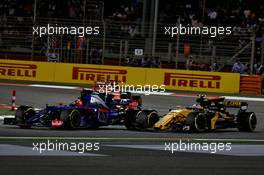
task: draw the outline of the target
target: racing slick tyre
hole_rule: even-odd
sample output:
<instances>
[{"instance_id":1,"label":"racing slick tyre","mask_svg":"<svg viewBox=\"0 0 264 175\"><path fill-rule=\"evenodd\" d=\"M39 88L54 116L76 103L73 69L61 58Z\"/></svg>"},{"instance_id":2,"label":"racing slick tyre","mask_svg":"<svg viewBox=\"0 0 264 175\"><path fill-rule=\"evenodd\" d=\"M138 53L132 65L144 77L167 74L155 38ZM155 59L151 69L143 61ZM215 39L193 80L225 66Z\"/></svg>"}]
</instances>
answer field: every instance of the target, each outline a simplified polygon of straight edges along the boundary
<instances>
[{"instance_id":1,"label":"racing slick tyre","mask_svg":"<svg viewBox=\"0 0 264 175\"><path fill-rule=\"evenodd\" d=\"M192 113L188 114L186 121L186 125L190 127L189 130L189 131L194 132L204 132L208 129L207 125L208 121L207 123L207 118L205 114L197 112L190 112Z\"/></svg>"},{"instance_id":2,"label":"racing slick tyre","mask_svg":"<svg viewBox=\"0 0 264 175\"><path fill-rule=\"evenodd\" d=\"M63 122L62 127L62 128L67 129L76 129L80 127L81 117L81 116L78 110L73 109L69 109L67 110L63 110L60 115L60 120Z\"/></svg>"},{"instance_id":3,"label":"racing slick tyre","mask_svg":"<svg viewBox=\"0 0 264 175\"><path fill-rule=\"evenodd\" d=\"M31 124L28 124L27 121L28 119L36 114L35 110L30 106L20 106L16 111L15 117L15 121L18 126L22 128L31 128Z\"/></svg>"},{"instance_id":4,"label":"racing slick tyre","mask_svg":"<svg viewBox=\"0 0 264 175\"><path fill-rule=\"evenodd\" d=\"M243 112L239 113L237 117L238 125L238 129L239 131L252 132L255 130L257 122L257 120L256 116L254 112Z\"/></svg>"},{"instance_id":5,"label":"racing slick tyre","mask_svg":"<svg viewBox=\"0 0 264 175\"><path fill-rule=\"evenodd\" d=\"M137 115L139 115L141 111L140 110L136 110L131 109L127 110L124 120L125 125L127 129L131 130L135 130L136 128L136 119Z\"/></svg>"},{"instance_id":6,"label":"racing slick tyre","mask_svg":"<svg viewBox=\"0 0 264 175\"><path fill-rule=\"evenodd\" d=\"M152 110L143 110L137 115L136 119L137 127L140 128L152 128L157 121L159 121L159 116L157 112L158 111Z\"/></svg>"}]
</instances>

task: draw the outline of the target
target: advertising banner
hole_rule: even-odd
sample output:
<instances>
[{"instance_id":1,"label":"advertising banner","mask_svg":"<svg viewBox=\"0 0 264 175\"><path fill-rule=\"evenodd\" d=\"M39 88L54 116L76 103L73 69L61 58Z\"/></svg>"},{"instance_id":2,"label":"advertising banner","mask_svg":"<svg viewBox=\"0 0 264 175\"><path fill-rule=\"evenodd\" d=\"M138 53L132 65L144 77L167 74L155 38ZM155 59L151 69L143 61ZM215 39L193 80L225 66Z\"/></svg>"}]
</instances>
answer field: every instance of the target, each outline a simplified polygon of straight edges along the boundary
<instances>
[{"instance_id":1,"label":"advertising banner","mask_svg":"<svg viewBox=\"0 0 264 175\"><path fill-rule=\"evenodd\" d=\"M63 83L69 83L92 84L97 81L105 81L114 80L117 82L130 85L155 85L159 86L164 85L166 89L173 90L196 91L205 92L238 93L240 84L240 74L232 73L209 72L203 71L196 71L178 70L154 68L138 68L118 66L93 65L89 64L76 64L60 63L38 62L24 61L4 60L0 60L0 79L22 80L54 82Z\"/></svg>"}]
</instances>

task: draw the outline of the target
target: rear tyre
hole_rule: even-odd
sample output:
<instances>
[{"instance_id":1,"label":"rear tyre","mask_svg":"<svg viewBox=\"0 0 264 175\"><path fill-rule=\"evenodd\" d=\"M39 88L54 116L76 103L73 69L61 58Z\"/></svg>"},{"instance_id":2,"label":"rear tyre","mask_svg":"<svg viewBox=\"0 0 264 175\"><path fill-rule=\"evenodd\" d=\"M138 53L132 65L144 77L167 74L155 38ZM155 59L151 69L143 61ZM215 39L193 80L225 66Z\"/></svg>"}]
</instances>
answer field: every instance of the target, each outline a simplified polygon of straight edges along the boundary
<instances>
[{"instance_id":1,"label":"rear tyre","mask_svg":"<svg viewBox=\"0 0 264 175\"><path fill-rule=\"evenodd\" d=\"M127 110L124 121L125 121L125 125L127 129L131 130L135 130L136 128L136 119L137 115L139 115L141 111L139 110L134 110L130 109L132 110Z\"/></svg>"},{"instance_id":2,"label":"rear tyre","mask_svg":"<svg viewBox=\"0 0 264 175\"><path fill-rule=\"evenodd\" d=\"M80 127L81 116L78 110L73 109L69 109L67 110L63 110L60 115L60 119L63 123L62 127L65 129L76 129Z\"/></svg>"},{"instance_id":3,"label":"rear tyre","mask_svg":"<svg viewBox=\"0 0 264 175\"><path fill-rule=\"evenodd\" d=\"M253 132L255 129L256 128L257 120L256 116L254 112L242 112L240 113L239 113L237 117L238 123L238 130L240 131L249 132Z\"/></svg>"},{"instance_id":4,"label":"rear tyre","mask_svg":"<svg viewBox=\"0 0 264 175\"><path fill-rule=\"evenodd\" d=\"M190 127L190 131L193 132L205 132L207 129L207 118L205 114L196 112L193 112L191 113L187 116L186 125Z\"/></svg>"},{"instance_id":5,"label":"rear tyre","mask_svg":"<svg viewBox=\"0 0 264 175\"><path fill-rule=\"evenodd\" d=\"M152 110L142 110L141 113L140 112L136 118L137 127L142 128L152 128L157 121L159 121L159 116L157 112L158 111Z\"/></svg>"},{"instance_id":6,"label":"rear tyre","mask_svg":"<svg viewBox=\"0 0 264 175\"><path fill-rule=\"evenodd\" d=\"M21 106L16 110L15 119L16 123L19 127L24 128L31 128L32 125L27 123L27 121L28 119L36 114L35 110L30 106Z\"/></svg>"}]
</instances>

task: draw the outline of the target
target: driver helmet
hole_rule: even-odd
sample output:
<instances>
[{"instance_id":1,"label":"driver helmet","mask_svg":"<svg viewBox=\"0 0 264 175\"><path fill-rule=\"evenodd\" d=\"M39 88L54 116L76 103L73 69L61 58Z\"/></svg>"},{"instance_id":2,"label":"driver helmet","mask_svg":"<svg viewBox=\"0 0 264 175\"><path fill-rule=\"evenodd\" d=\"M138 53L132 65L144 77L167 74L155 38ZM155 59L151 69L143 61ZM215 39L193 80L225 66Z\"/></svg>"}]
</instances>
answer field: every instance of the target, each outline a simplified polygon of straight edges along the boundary
<instances>
[{"instance_id":1,"label":"driver helmet","mask_svg":"<svg viewBox=\"0 0 264 175\"><path fill-rule=\"evenodd\" d=\"M81 99L77 99L76 101L75 99L75 105L79 107L83 106L82 100Z\"/></svg>"}]
</instances>

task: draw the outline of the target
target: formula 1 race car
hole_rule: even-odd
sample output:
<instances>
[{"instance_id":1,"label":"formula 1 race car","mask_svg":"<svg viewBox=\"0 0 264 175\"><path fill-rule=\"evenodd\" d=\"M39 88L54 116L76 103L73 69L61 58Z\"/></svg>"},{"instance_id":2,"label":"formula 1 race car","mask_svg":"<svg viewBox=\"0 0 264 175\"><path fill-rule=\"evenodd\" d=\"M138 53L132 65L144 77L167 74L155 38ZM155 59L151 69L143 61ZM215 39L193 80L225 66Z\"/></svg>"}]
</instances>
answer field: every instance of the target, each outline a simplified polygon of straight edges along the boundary
<instances>
[{"instance_id":1,"label":"formula 1 race car","mask_svg":"<svg viewBox=\"0 0 264 175\"><path fill-rule=\"evenodd\" d=\"M12 123L24 128L29 128L33 126L59 127L67 129L86 128L96 128L100 126L125 124L126 118L126 112L129 110L136 110L140 109L141 105L141 96L136 95L132 95L129 93L120 93L121 97L120 99L113 99L113 94L101 94L95 91L91 90L83 89L79 98L72 103L68 105L50 106L47 105L45 109L39 110L35 110L30 106L19 106L16 112L14 122L9 119L3 123L8 124ZM103 99L99 97L103 95Z\"/></svg>"},{"instance_id":2,"label":"formula 1 race car","mask_svg":"<svg viewBox=\"0 0 264 175\"><path fill-rule=\"evenodd\" d=\"M247 112L248 106L247 102L231 101L226 101L224 97L210 98L205 97L207 96L201 96L196 100L197 104L187 107L178 106L176 109L172 110L167 114L159 118L156 111L134 110L133 114L129 115L130 120L132 124L130 128L134 129L138 129L153 128L157 130L168 130L183 131L200 132L211 131L216 129L227 128L238 128L239 131L245 131L252 132L256 128L257 120L256 116L254 112ZM227 111L227 108L239 108L237 114L232 114Z\"/></svg>"}]
</instances>

